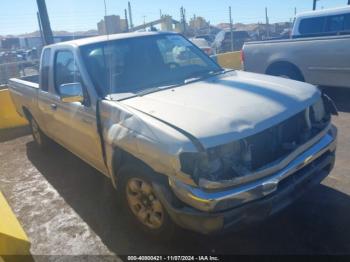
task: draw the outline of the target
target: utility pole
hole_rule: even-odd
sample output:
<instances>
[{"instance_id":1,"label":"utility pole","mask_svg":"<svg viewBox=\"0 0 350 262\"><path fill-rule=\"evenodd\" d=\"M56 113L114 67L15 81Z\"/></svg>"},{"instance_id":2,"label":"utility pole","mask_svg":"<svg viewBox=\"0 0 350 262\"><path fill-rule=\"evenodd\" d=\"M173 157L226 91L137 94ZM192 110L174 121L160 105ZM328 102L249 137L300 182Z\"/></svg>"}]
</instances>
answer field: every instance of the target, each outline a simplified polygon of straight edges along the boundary
<instances>
[{"instance_id":1,"label":"utility pole","mask_svg":"<svg viewBox=\"0 0 350 262\"><path fill-rule=\"evenodd\" d=\"M297 12L297 8L295 6L294 10L294 14L296 17ZM350 0L349 0L349 1L350 1Z\"/></svg>"},{"instance_id":2,"label":"utility pole","mask_svg":"<svg viewBox=\"0 0 350 262\"><path fill-rule=\"evenodd\" d=\"M42 32L44 40L44 45L46 45L53 44L54 43L52 30L50 25L49 18L46 6L45 0L37 0L38 11L41 25L42 29Z\"/></svg>"},{"instance_id":3,"label":"utility pole","mask_svg":"<svg viewBox=\"0 0 350 262\"><path fill-rule=\"evenodd\" d=\"M130 2L128 2L128 6L129 16L129 25L131 29L132 31L133 29L134 25L133 27L132 14L131 6Z\"/></svg>"},{"instance_id":4,"label":"utility pole","mask_svg":"<svg viewBox=\"0 0 350 262\"><path fill-rule=\"evenodd\" d=\"M265 8L265 12L266 26L266 35L268 39L270 36L270 32L269 23L268 10L266 6Z\"/></svg>"},{"instance_id":5,"label":"utility pole","mask_svg":"<svg viewBox=\"0 0 350 262\"><path fill-rule=\"evenodd\" d=\"M316 10L317 6L317 1L319 0L313 0L313 10Z\"/></svg>"},{"instance_id":6,"label":"utility pole","mask_svg":"<svg viewBox=\"0 0 350 262\"><path fill-rule=\"evenodd\" d=\"M127 11L128 10L124 9L124 13L126 26L126 31L129 32L129 27L128 20Z\"/></svg>"},{"instance_id":7,"label":"utility pole","mask_svg":"<svg viewBox=\"0 0 350 262\"><path fill-rule=\"evenodd\" d=\"M186 32L186 17L185 10L183 6L181 6L180 11L181 21L183 28L183 33L185 36Z\"/></svg>"},{"instance_id":8,"label":"utility pole","mask_svg":"<svg viewBox=\"0 0 350 262\"><path fill-rule=\"evenodd\" d=\"M229 6L229 14L230 30L230 36L231 40L230 38L231 42L230 40L231 44L231 52L235 51L234 50L233 39L233 26L232 17L231 6Z\"/></svg>"},{"instance_id":9,"label":"utility pole","mask_svg":"<svg viewBox=\"0 0 350 262\"><path fill-rule=\"evenodd\" d=\"M159 12L160 16L160 20L162 17L162 10L160 8Z\"/></svg>"}]
</instances>

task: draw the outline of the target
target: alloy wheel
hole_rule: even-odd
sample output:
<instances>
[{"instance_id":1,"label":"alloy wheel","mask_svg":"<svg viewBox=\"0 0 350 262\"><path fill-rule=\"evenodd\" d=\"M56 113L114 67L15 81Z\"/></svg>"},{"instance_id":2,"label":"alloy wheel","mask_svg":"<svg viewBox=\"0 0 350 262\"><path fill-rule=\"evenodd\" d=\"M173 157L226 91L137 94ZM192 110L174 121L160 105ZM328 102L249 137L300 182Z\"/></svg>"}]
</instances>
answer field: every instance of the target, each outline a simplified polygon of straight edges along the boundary
<instances>
[{"instance_id":1,"label":"alloy wheel","mask_svg":"<svg viewBox=\"0 0 350 262\"><path fill-rule=\"evenodd\" d=\"M161 203L154 193L152 186L147 182L139 178L132 178L128 180L126 192L128 204L132 212L141 223L148 227L152 229L156 229L160 228L163 224L164 216L164 211L163 207Z\"/></svg>"}]
</instances>

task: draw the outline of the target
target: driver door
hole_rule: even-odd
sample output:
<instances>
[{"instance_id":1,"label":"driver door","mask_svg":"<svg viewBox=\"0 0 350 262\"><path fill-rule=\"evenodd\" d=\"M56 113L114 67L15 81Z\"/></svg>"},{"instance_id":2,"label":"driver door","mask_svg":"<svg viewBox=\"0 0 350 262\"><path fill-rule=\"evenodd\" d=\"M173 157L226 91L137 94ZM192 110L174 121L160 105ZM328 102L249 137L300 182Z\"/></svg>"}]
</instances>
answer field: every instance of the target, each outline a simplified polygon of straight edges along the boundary
<instances>
[{"instance_id":1,"label":"driver door","mask_svg":"<svg viewBox=\"0 0 350 262\"><path fill-rule=\"evenodd\" d=\"M53 136L57 141L69 150L87 162L91 164L100 171L105 172L106 169L103 161L99 135L97 131L97 124L95 110L89 103L89 96L83 82L74 54L71 50L59 50L55 52L54 69L54 87L56 94L53 103L54 107L53 112L54 123ZM80 83L84 91L84 102L63 102L59 93L59 87L63 84Z\"/></svg>"}]
</instances>

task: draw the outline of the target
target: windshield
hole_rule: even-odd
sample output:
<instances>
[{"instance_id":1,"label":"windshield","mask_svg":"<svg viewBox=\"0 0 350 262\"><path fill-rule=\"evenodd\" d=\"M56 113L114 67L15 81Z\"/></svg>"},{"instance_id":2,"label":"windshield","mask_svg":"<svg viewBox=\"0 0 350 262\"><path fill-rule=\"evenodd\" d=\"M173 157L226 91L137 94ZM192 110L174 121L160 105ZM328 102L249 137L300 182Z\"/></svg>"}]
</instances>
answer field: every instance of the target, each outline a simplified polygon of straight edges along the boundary
<instances>
[{"instance_id":1,"label":"windshield","mask_svg":"<svg viewBox=\"0 0 350 262\"><path fill-rule=\"evenodd\" d=\"M151 89L184 83L190 78L194 78L203 76L212 72L217 72L223 70L216 63L200 50L182 36L174 34L164 34L151 36L130 38L99 43L82 47L82 52L88 72L100 95L105 96L109 94L136 94Z\"/></svg>"}]
</instances>

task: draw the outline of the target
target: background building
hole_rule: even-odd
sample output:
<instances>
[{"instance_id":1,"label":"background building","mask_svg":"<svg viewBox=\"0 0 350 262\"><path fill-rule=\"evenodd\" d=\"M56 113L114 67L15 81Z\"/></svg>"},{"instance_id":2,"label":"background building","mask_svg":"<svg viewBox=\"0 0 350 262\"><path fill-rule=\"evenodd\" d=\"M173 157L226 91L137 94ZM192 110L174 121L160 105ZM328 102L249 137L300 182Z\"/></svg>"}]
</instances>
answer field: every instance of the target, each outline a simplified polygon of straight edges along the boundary
<instances>
[{"instance_id":1,"label":"background building","mask_svg":"<svg viewBox=\"0 0 350 262\"><path fill-rule=\"evenodd\" d=\"M173 21L172 16L166 15L162 15L162 19L163 19L161 23L161 31L165 31L168 32L173 31Z\"/></svg>"},{"instance_id":2,"label":"background building","mask_svg":"<svg viewBox=\"0 0 350 262\"><path fill-rule=\"evenodd\" d=\"M119 15L108 15L110 16L105 16L101 21L97 23L98 33L99 35L112 34L120 33L125 32L129 29L127 27L127 23L126 19L121 19Z\"/></svg>"}]
</instances>

